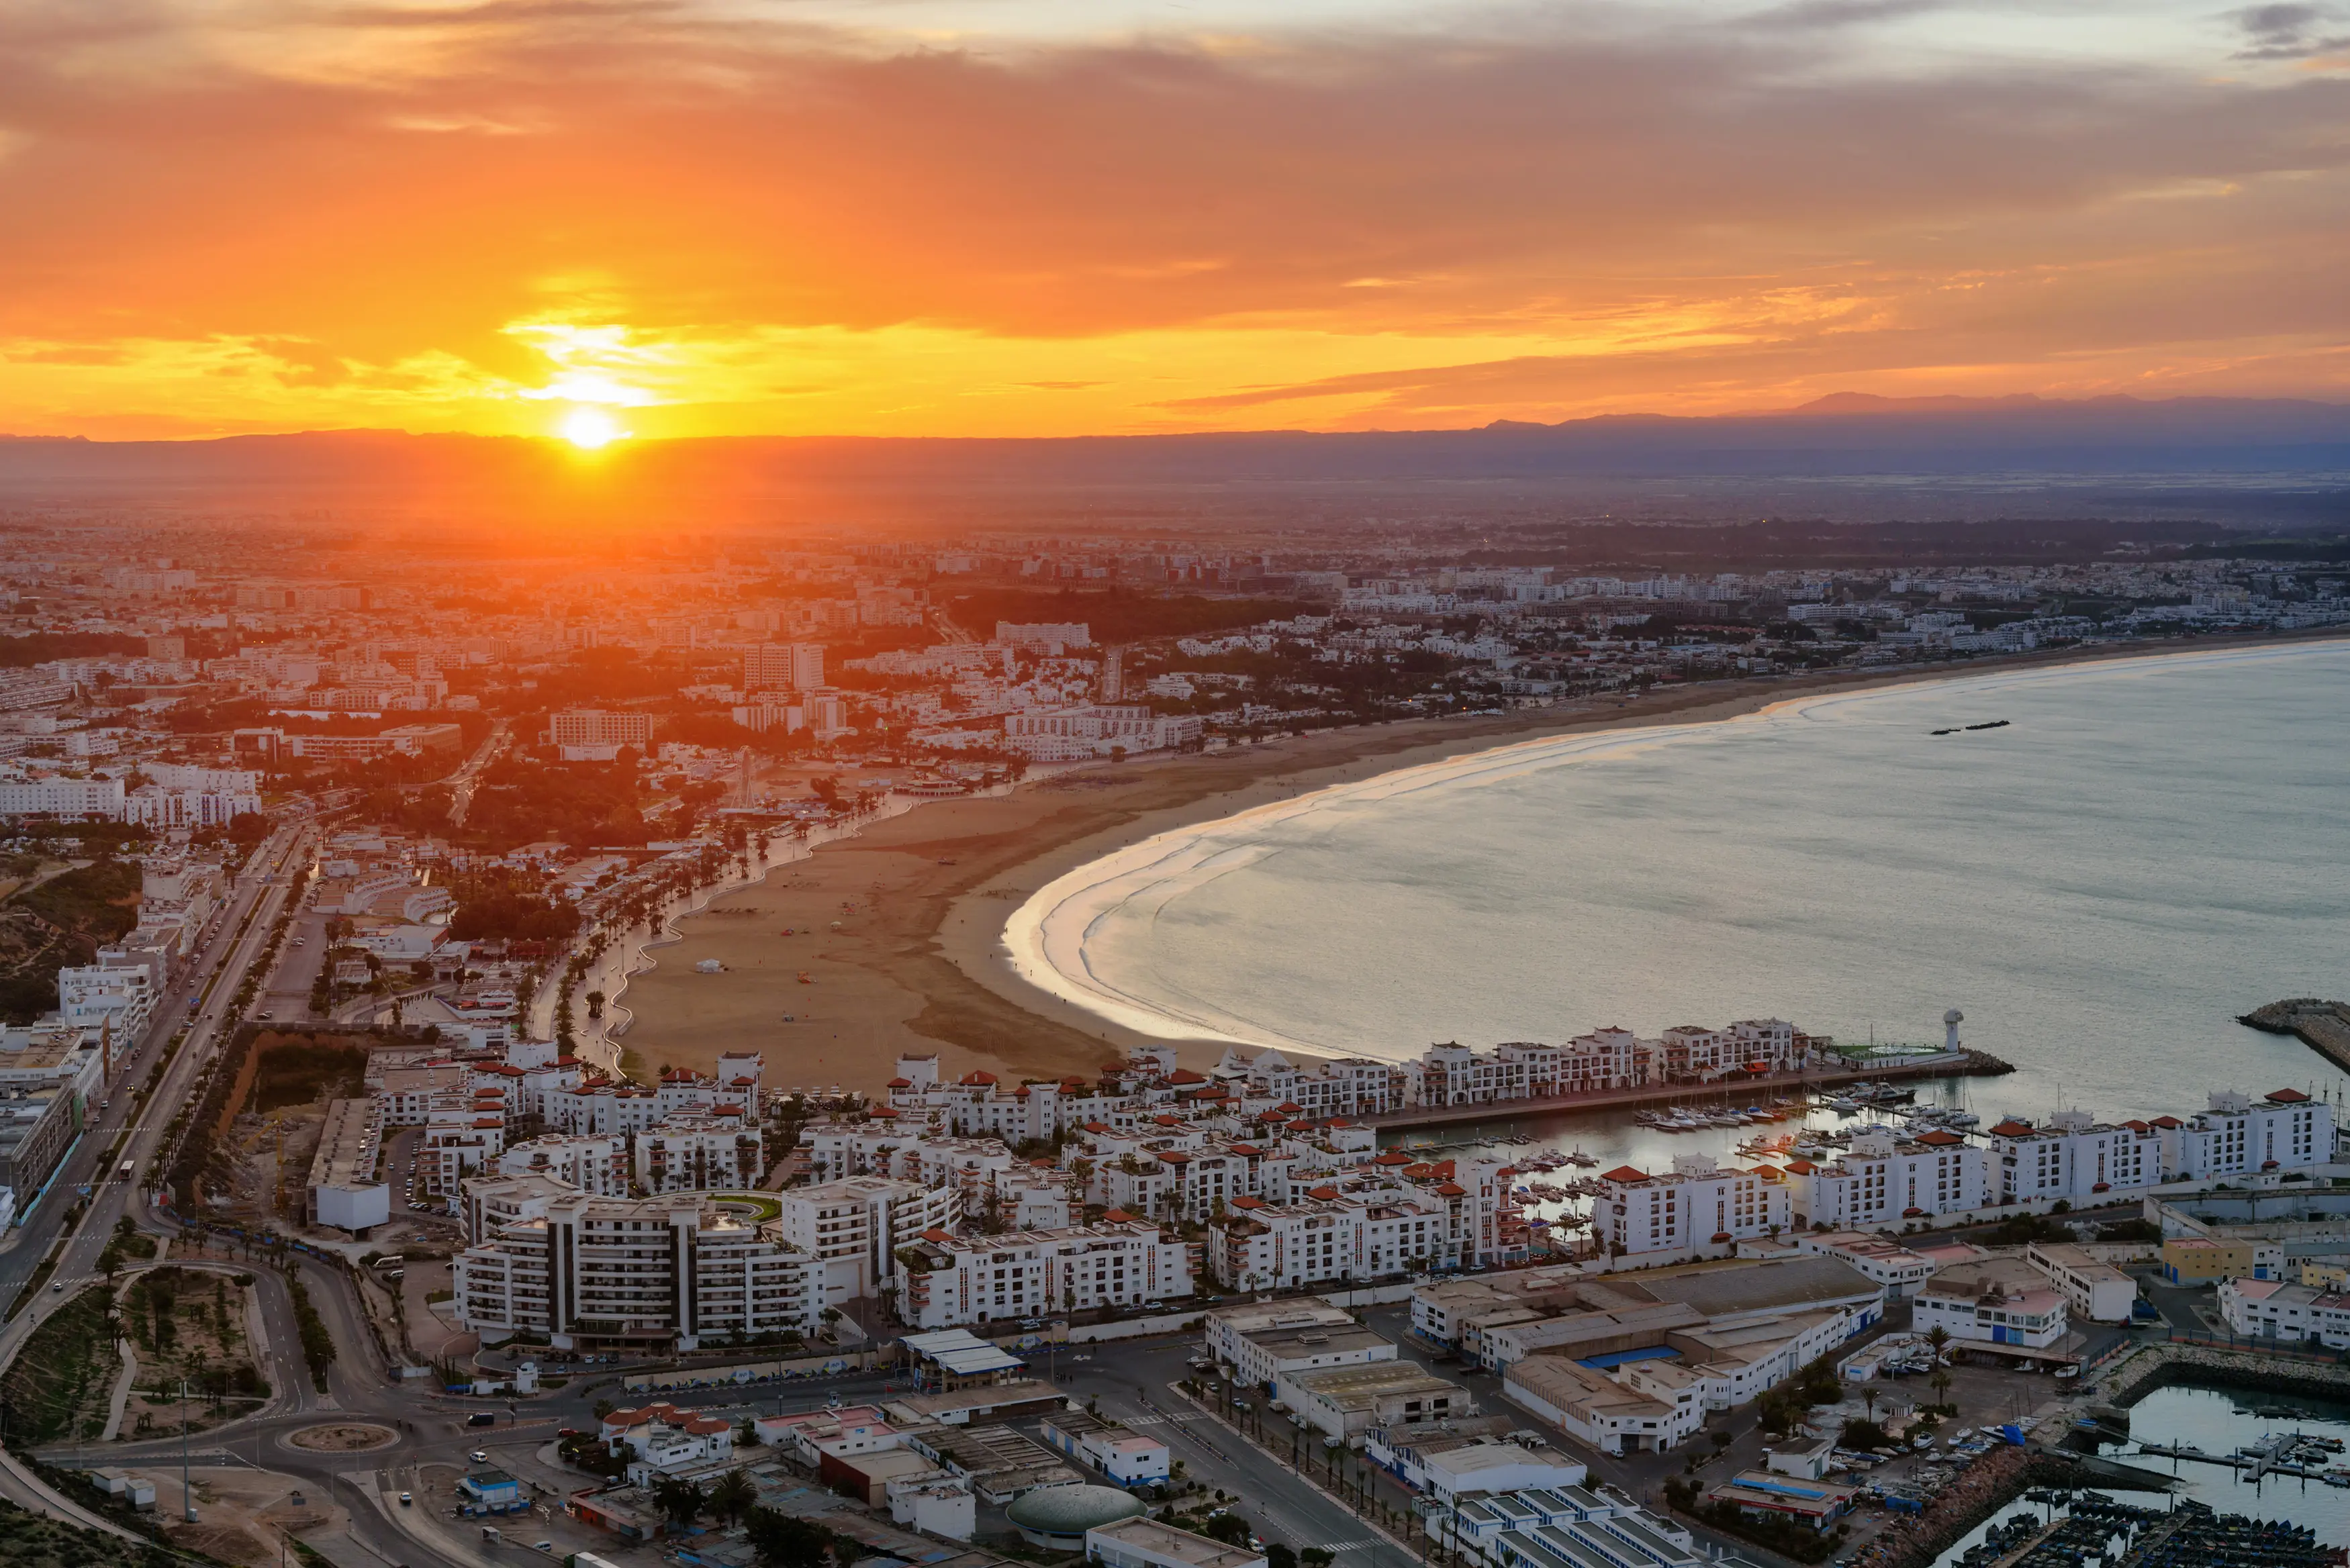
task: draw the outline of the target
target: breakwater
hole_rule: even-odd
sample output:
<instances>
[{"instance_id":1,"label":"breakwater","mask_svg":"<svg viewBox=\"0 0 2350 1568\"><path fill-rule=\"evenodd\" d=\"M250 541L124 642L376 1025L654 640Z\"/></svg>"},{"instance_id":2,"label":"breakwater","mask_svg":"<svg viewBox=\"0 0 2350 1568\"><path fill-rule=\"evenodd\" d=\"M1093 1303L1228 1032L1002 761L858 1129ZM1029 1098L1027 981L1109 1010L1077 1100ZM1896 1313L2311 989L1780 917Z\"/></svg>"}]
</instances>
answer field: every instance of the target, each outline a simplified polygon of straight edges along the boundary
<instances>
[{"instance_id":1,"label":"breakwater","mask_svg":"<svg viewBox=\"0 0 2350 1568\"><path fill-rule=\"evenodd\" d=\"M2350 1401L2350 1366L2334 1361L2208 1345L2158 1343L2143 1347L2116 1364L2100 1381L2097 1390L2099 1404L2125 1410L2163 1387L2178 1383L2312 1395Z\"/></svg>"},{"instance_id":2,"label":"breakwater","mask_svg":"<svg viewBox=\"0 0 2350 1568\"><path fill-rule=\"evenodd\" d=\"M2238 1018L2240 1023L2263 1032L2297 1037L2338 1066L2350 1071L2350 1003L2315 998L2295 998L2267 1004Z\"/></svg>"}]
</instances>

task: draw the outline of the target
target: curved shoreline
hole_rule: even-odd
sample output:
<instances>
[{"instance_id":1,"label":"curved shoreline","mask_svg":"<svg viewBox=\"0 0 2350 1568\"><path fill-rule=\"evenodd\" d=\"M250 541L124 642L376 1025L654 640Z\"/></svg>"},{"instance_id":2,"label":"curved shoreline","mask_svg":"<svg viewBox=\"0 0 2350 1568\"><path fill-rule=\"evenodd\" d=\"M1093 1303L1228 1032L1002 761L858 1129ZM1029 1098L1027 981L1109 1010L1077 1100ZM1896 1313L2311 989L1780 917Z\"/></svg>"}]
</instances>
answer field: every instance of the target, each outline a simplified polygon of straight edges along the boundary
<instances>
[{"instance_id":1,"label":"curved shoreline","mask_svg":"<svg viewBox=\"0 0 2350 1568\"><path fill-rule=\"evenodd\" d=\"M1321 731L1215 753L1087 764L1030 777L1004 794L923 802L923 809L873 822L787 863L788 871L717 895L704 908L755 909L767 919L689 919L681 912L658 963L631 975L626 1044L648 1064L711 1064L724 1049L765 1052L770 1082L880 1089L900 1053L936 1054L942 1074L982 1068L1006 1077L1091 1075L1128 1050L1170 1040L1126 1028L1024 980L1012 969L1001 940L1010 915L1054 879L1159 833L1213 822L1329 787L1535 740L1720 721L1779 704L1917 684L2093 663L2341 641L2350 631L2328 629L2279 637L2031 654L1942 669L1828 673L1803 680L1742 680L1669 687L1630 699L1588 699L1486 718L1409 720ZM1189 1060L1213 1063L1225 1044L1201 1036L1171 1042ZM692 972L697 959L717 957L731 971L717 978ZM784 925L803 935L779 941Z\"/></svg>"},{"instance_id":2,"label":"curved shoreline","mask_svg":"<svg viewBox=\"0 0 2350 1568\"><path fill-rule=\"evenodd\" d=\"M1767 722L1833 704L1883 697L1954 680L1997 683L2077 678L2087 670L2176 663L2226 663L2272 658L2350 639L2338 628L2322 633L2178 647L2073 650L1929 670L1907 670L1874 679L1789 683L1777 692L1726 701L1685 712L1632 714L1558 725L1552 733L1419 760L1390 758L1376 768L1342 767L1307 792L1269 802L1241 803L1239 794L1205 797L1193 809L1163 814L1124 842L1078 856L1061 845L1021 867L1034 886L983 947L966 937L941 943L972 978L1007 1002L1047 1016L1089 1015L1112 1039L1219 1053L1232 1045L1328 1056L1333 1047L1291 1038L1246 1020L1194 1017L1121 990L1095 971L1085 947L1100 920L1139 898L1166 898L1257 858L1242 843L1250 828L1358 800L1559 766L1716 732L1723 724Z\"/></svg>"}]
</instances>

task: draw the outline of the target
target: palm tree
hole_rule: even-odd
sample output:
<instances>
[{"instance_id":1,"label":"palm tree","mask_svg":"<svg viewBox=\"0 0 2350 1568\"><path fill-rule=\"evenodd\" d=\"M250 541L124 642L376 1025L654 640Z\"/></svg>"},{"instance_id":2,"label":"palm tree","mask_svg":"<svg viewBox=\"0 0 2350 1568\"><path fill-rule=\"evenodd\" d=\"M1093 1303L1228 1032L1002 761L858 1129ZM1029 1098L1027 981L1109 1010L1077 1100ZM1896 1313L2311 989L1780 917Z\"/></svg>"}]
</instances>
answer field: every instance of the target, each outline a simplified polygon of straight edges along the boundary
<instances>
[{"instance_id":1,"label":"palm tree","mask_svg":"<svg viewBox=\"0 0 2350 1568\"><path fill-rule=\"evenodd\" d=\"M744 1469L738 1467L728 1471L713 1483L706 1501L710 1511L731 1526L738 1524L757 1501L757 1489Z\"/></svg>"},{"instance_id":2,"label":"palm tree","mask_svg":"<svg viewBox=\"0 0 2350 1568\"><path fill-rule=\"evenodd\" d=\"M689 1525L703 1509L705 1498L699 1485L689 1480L663 1477L653 1488L654 1501L667 1519L679 1527Z\"/></svg>"}]
</instances>

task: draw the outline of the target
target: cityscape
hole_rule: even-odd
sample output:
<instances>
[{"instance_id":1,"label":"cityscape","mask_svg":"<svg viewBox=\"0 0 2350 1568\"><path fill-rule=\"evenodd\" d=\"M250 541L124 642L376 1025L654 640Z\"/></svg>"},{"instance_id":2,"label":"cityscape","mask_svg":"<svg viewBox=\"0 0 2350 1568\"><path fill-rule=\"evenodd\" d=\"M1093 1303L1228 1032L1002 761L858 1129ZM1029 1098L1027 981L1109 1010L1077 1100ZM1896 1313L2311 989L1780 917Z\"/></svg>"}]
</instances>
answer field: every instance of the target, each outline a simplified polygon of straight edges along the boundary
<instances>
[{"instance_id":1,"label":"cityscape","mask_svg":"<svg viewBox=\"0 0 2350 1568\"><path fill-rule=\"evenodd\" d=\"M2350 0L16 0L0 5L0 1568L2350 1568Z\"/></svg>"},{"instance_id":2,"label":"cityscape","mask_svg":"<svg viewBox=\"0 0 2350 1568\"><path fill-rule=\"evenodd\" d=\"M1868 572L1808 567L1628 576L1432 562L1432 549L1139 551L1111 539L728 551L729 565L660 565L576 616L558 579L478 572L461 592L238 570L207 549L111 566L102 524L38 518L5 569L18 658L5 677L11 946L0 1151L13 1410L35 1432L4 1476L16 1503L221 1556L317 1537L416 1560L795 1563L792 1553L1071 1552L1159 1568L1263 1568L1347 1537L1515 1568L1794 1557L1901 1532L1960 1473L2047 1485L2076 1421L2065 1397L2234 1343L2350 1345L2333 1210L2288 1220L2345 1170L2331 1095L2228 1085L2158 1117L1975 1113L2012 1069L1947 1019L1939 1044L1855 1043L1773 1018L1430 1047L1402 1059L1130 1041L1075 1072L967 1039L812 1076L784 1023L698 1036L703 1056L648 1064L633 1039L656 977L710 981L733 966L658 955L679 919L807 956L861 912L752 935L733 900L929 812L1414 726L1492 735L2003 665L2318 635L2350 615L2336 566L2113 543L2082 561ZM1736 1148L1603 1160L1572 1129L1604 1124ZM223 1469L252 1431L307 1513ZM1161 1382L1117 1380L1131 1355L1167 1356ZM121 1371L91 1351L120 1322Z\"/></svg>"}]
</instances>

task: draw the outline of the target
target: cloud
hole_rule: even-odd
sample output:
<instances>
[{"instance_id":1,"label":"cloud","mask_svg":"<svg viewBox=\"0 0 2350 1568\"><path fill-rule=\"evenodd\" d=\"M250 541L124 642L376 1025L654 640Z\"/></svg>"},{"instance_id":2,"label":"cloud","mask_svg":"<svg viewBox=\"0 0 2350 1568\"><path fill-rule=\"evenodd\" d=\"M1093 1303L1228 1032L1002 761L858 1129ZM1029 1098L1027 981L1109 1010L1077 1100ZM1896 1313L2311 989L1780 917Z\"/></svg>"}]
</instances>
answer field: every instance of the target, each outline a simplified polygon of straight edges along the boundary
<instances>
[{"instance_id":1,"label":"cloud","mask_svg":"<svg viewBox=\"0 0 2350 1568\"><path fill-rule=\"evenodd\" d=\"M1856 35L1946 0L1806 0L1707 29L1502 14L1445 29L1263 29L1243 47L1172 36L929 47L842 23L775 26L687 0L513 0L442 7L249 0L234 29L166 0L89 0L0 13L0 337L191 365L215 341L273 345L270 396L358 397L400 380L421 400L391 413L477 424L538 416L516 405L581 366L564 342L604 344L592 369L667 410L704 402L740 427L782 386L792 421L1034 420L1039 429L1211 421L1289 402L1319 419L1540 417L1615 405L1740 406L1865 375L2012 391L2260 367L2285 390L2335 384L2319 347L2350 331L2334 270L2350 207L2350 83L2313 75L2270 82L2127 59L1880 58ZM2276 4L2233 14L2249 52L2319 49L2329 26L2316 6ZM22 366L0 389L0 425L24 406L57 408ZM1012 389L1012 413L978 415L952 402L969 389Z\"/></svg>"},{"instance_id":2,"label":"cloud","mask_svg":"<svg viewBox=\"0 0 2350 1568\"><path fill-rule=\"evenodd\" d=\"M2230 14L2248 41L2232 57L2251 60L2304 59L2350 47L2350 33L2324 33L2323 27L2336 17L2326 6L2300 3L2275 3L2249 6Z\"/></svg>"}]
</instances>

